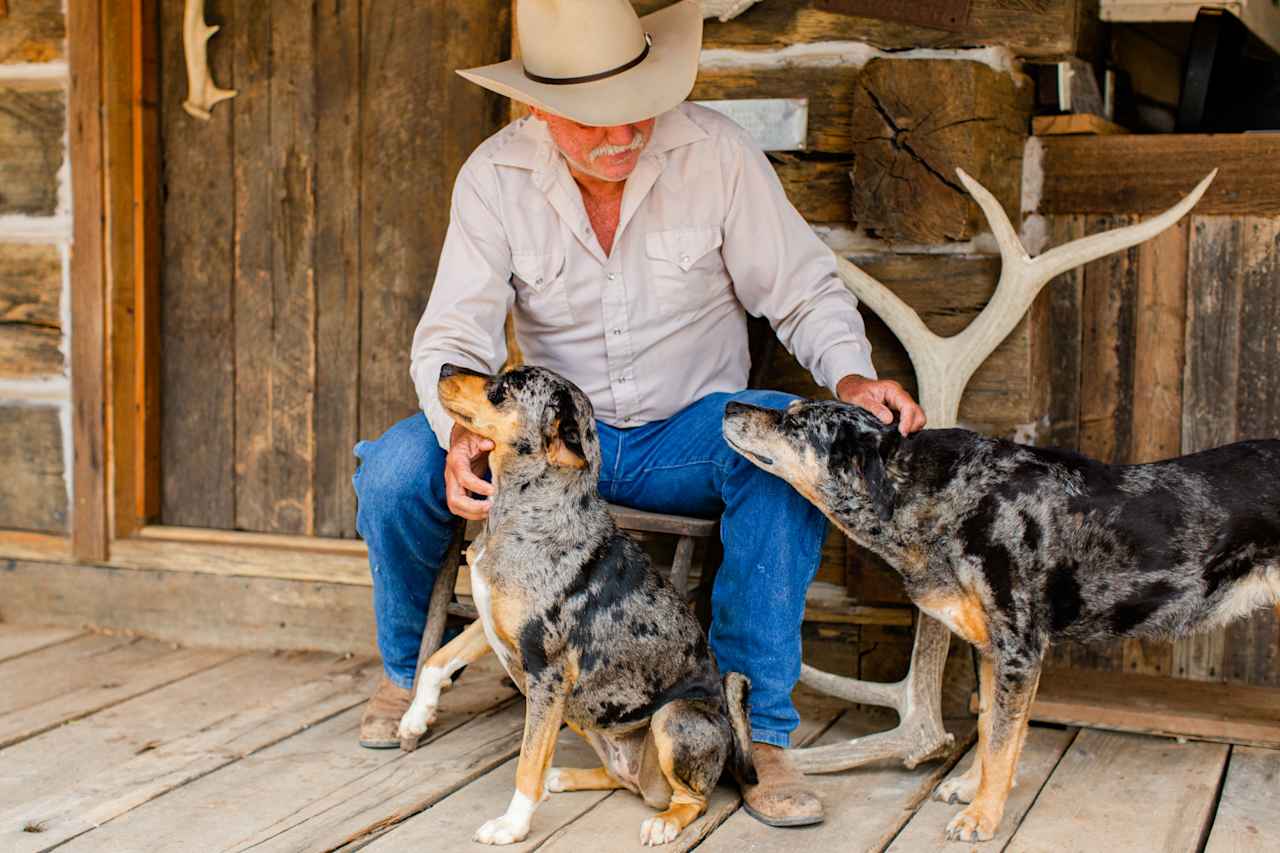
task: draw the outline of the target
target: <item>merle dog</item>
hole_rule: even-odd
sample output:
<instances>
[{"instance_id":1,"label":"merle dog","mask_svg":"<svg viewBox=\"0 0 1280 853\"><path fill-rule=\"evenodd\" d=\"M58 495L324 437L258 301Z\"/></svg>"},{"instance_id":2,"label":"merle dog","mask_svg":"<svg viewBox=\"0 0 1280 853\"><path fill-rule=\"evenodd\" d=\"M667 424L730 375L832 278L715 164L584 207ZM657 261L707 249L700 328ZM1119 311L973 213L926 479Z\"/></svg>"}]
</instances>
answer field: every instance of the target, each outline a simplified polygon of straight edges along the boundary
<instances>
[{"instance_id":1,"label":"merle dog","mask_svg":"<svg viewBox=\"0 0 1280 853\"><path fill-rule=\"evenodd\" d=\"M1216 627L1280 600L1280 440L1249 441L1162 462L1140 465L1107 465L1070 452L1024 446L958 429L929 430L906 438L861 408L837 402L795 402L783 412L729 403L724 422L725 437L736 450L762 468L784 478L825 513L847 535L894 565L914 603L974 646L981 655L978 759L965 775L939 785L937 798L971 804L950 821L947 836L969 841L990 839L999 824L1025 737L1027 720L1047 645L1056 640L1101 641L1132 637L1175 637Z\"/></svg>"}]
</instances>

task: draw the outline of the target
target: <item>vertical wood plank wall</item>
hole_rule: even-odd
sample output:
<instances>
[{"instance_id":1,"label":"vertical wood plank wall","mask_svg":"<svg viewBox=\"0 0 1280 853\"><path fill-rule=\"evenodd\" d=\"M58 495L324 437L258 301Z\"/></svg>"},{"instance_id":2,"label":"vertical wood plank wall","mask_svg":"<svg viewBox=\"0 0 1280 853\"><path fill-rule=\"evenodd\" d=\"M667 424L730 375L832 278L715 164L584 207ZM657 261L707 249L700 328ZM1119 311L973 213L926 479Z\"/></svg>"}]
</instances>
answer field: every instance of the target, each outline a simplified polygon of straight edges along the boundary
<instances>
[{"instance_id":1,"label":"vertical wood plank wall","mask_svg":"<svg viewBox=\"0 0 1280 853\"><path fill-rule=\"evenodd\" d=\"M1085 453L1112 462L1144 462L1204 450L1237 440L1280 437L1280 209L1273 215L1194 215L1148 244L1089 265L1082 273L1079 379L1067 370L1053 377L1060 399L1078 382L1078 438L1073 446ZM1051 662L1061 666L1164 675L1201 680L1228 680L1280 686L1280 628L1275 611L1262 609L1251 618L1212 633L1168 643L1132 640L1106 647L1060 646L1051 651ZM1135 215L1058 215L1051 218L1055 233L1091 232L1139 218ZM1073 447L1069 431L1062 431L1058 443Z\"/></svg>"},{"instance_id":2,"label":"vertical wood plank wall","mask_svg":"<svg viewBox=\"0 0 1280 853\"><path fill-rule=\"evenodd\" d=\"M196 121L180 107L187 90L181 39L182 0L163 0L160 14L165 260L162 274L161 523L189 526L339 537L354 536L353 446L359 438L373 438L419 407L408 375L407 352L413 328L427 300L448 218L448 201L455 173L471 150L502 124L505 101L459 79L453 69L499 60L509 47L509 3L498 0L465 3L218 0L208 4L207 18L223 27L208 44L213 79L239 95L214 107L210 121Z\"/></svg>"}]
</instances>

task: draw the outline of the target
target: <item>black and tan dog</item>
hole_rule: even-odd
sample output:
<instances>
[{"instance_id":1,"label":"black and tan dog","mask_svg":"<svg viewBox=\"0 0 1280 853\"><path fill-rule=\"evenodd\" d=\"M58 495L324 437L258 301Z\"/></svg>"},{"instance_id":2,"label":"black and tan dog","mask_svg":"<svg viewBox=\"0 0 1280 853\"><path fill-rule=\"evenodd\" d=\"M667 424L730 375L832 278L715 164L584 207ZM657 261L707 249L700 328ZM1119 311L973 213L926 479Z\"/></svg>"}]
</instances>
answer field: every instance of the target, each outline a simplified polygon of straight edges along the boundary
<instances>
[{"instance_id":1,"label":"black and tan dog","mask_svg":"<svg viewBox=\"0 0 1280 853\"><path fill-rule=\"evenodd\" d=\"M484 535L468 550L472 588L480 619L427 661L419 678L414 701L401 723L401 737L420 736L434 719L440 691L455 671L492 649L528 700L514 796L505 814L480 826L475 840L490 844L514 843L526 838L534 810L546 791L628 788L661 812L641 824L641 842L652 845L670 841L706 810L707 798L727 764L740 783L754 783L747 704L750 682L736 672L721 677L702 630L679 595L636 544L619 531L597 491L600 453L591 404L578 388L550 370L524 366L492 377L446 364L438 384L441 403L458 422L495 443L489 461L495 489ZM604 765L594 770L549 768L562 721L586 738Z\"/></svg>"},{"instance_id":2,"label":"black and tan dog","mask_svg":"<svg viewBox=\"0 0 1280 853\"><path fill-rule=\"evenodd\" d=\"M906 439L863 409L839 403L803 403L778 411L729 403L723 429L729 444L760 467L787 480L855 541L879 554L900 572L912 601L978 649L981 656L979 742L975 763L965 774L938 787L938 799L971 803L948 824L947 836L968 841L991 839L1001 818L1026 732L1027 717L1048 643L1058 640L1095 641L1127 637L1174 637L1215 627L1280 599L1280 441L1248 441L1164 462L1129 466L1107 465L1069 452L1023 446L957 429L924 431Z\"/></svg>"}]
</instances>

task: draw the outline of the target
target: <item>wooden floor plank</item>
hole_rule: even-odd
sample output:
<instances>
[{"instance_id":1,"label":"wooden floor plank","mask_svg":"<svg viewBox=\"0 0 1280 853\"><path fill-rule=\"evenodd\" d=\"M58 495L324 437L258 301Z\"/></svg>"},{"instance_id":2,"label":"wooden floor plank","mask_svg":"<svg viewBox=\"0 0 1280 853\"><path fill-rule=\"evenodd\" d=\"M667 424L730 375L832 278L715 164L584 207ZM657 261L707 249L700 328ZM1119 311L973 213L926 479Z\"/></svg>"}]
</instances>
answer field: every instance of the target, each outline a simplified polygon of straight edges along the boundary
<instances>
[{"instance_id":1,"label":"wooden floor plank","mask_svg":"<svg viewBox=\"0 0 1280 853\"><path fill-rule=\"evenodd\" d=\"M324 850L340 846L348 835L368 834L371 825L394 815L400 819L423 809L516 753L522 726L522 705L509 702L514 691L501 687L493 658L472 668L445 697L431 739L412 754L394 750L366 750L356 743L362 707L358 705L238 761L136 809L59 849L69 851L131 850L186 851L196 847L204 853L233 850Z\"/></svg>"},{"instance_id":2,"label":"wooden floor plank","mask_svg":"<svg viewBox=\"0 0 1280 853\"><path fill-rule=\"evenodd\" d=\"M44 850L69 839L87 843L89 849L142 850L156 849L149 837L122 844L98 843L95 829L129 812L164 795L365 701L380 669L371 659L343 660L317 679L283 690L251 707L224 713L212 723L189 734L135 755L132 759L89 776L76 773L70 786L0 812L0 849L15 853ZM190 834L185 811L166 812L173 831L183 833L189 841L200 836ZM228 708L234 707L234 701L227 699Z\"/></svg>"},{"instance_id":3,"label":"wooden floor plank","mask_svg":"<svg viewBox=\"0 0 1280 853\"><path fill-rule=\"evenodd\" d=\"M1205 853L1261 853L1280 849L1280 823L1277 819L1276 809L1280 799L1280 751L1250 747L1233 747L1225 783Z\"/></svg>"},{"instance_id":4,"label":"wooden floor plank","mask_svg":"<svg viewBox=\"0 0 1280 853\"><path fill-rule=\"evenodd\" d=\"M404 822L362 849L371 853L398 853L410 850L463 850L472 846L474 833L482 823L502 813L514 790L517 757L511 759L420 814ZM538 847L554 832L578 818L611 794L607 791L578 791L552 794L537 810L529 836L522 843L502 848L510 853L528 853ZM582 738L566 728L560 733L554 765L569 767L597 767L600 763L594 752Z\"/></svg>"},{"instance_id":5,"label":"wooden floor plank","mask_svg":"<svg viewBox=\"0 0 1280 853\"><path fill-rule=\"evenodd\" d=\"M557 831L540 850L546 853L575 853L585 850L607 853L649 850L639 844L640 824L655 813L638 796L626 791L617 791L579 819ZM797 689L796 704L801 713L801 725L793 735L795 744L807 744L831 728L833 721L845 722L845 728L855 728L859 731L871 731L891 725L885 718L844 712L847 705L802 688ZM714 791L705 814L682 832L675 841L662 847L663 852L682 853L701 843L736 812L740 804L740 796L735 786L725 782ZM501 812L502 804L497 803L493 816Z\"/></svg>"},{"instance_id":6,"label":"wooden floor plank","mask_svg":"<svg viewBox=\"0 0 1280 853\"><path fill-rule=\"evenodd\" d=\"M1011 794L997 835L988 845L991 850L1002 850L1037 797L1045 783L1076 735L1076 730L1033 726L1030 731L1018 770L1017 783ZM925 853L929 851L969 851L974 847L970 843L948 842L945 837L946 825L963 806L929 799L919 809L890 845L888 853ZM959 775L969 768L974 758L974 749L948 775Z\"/></svg>"},{"instance_id":7,"label":"wooden floor plank","mask_svg":"<svg viewBox=\"0 0 1280 853\"><path fill-rule=\"evenodd\" d=\"M757 851L761 853L776 853L798 849L856 851L883 850L950 768L951 761L924 763L909 771L898 763L874 765L839 773L815 775L810 777L824 804L827 819L819 825L783 831L768 828L743 811L735 812L698 850L712 853ZM882 725L868 729L863 716L851 714L843 718L819 740L820 744L854 737L886 726ZM975 721L962 720L949 725L960 743L968 743Z\"/></svg>"},{"instance_id":8,"label":"wooden floor plank","mask_svg":"<svg viewBox=\"0 0 1280 853\"><path fill-rule=\"evenodd\" d=\"M351 662L331 653L267 652L239 656L222 664L10 747L3 754L0 776L0 804L20 803L70 789L78 782L130 762L138 756L165 747L220 723L226 718L275 701L282 694L303 684L328 679L351 668Z\"/></svg>"},{"instance_id":9,"label":"wooden floor plank","mask_svg":"<svg viewBox=\"0 0 1280 853\"><path fill-rule=\"evenodd\" d=\"M1105 850L1110 853L1145 853L1154 849L1169 853L1196 852L1214 809L1218 786L1230 748L1220 743L1191 742L1085 729L1075 739L1006 849L1007 853L1066 853Z\"/></svg>"},{"instance_id":10,"label":"wooden floor plank","mask_svg":"<svg viewBox=\"0 0 1280 853\"><path fill-rule=\"evenodd\" d=\"M137 638L89 635L0 663L0 683L6 686L0 693L0 749L68 722L227 661L235 652L176 648L170 645Z\"/></svg>"},{"instance_id":11,"label":"wooden floor plank","mask_svg":"<svg viewBox=\"0 0 1280 853\"><path fill-rule=\"evenodd\" d=\"M7 624L0 624L0 663L12 658L75 638L84 632L80 628L62 627L45 627Z\"/></svg>"}]
</instances>

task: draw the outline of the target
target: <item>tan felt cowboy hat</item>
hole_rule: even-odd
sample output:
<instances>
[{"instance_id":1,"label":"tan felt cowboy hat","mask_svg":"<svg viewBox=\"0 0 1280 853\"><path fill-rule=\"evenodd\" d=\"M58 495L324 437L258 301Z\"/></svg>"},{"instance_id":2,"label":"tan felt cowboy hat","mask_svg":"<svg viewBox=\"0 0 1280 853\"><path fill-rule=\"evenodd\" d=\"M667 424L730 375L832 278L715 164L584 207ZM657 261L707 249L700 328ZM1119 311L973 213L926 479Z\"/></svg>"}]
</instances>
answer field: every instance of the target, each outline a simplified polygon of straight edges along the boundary
<instances>
[{"instance_id":1,"label":"tan felt cowboy hat","mask_svg":"<svg viewBox=\"0 0 1280 853\"><path fill-rule=\"evenodd\" d=\"M516 23L521 56L502 63L458 71L464 78L504 95L586 125L609 126L642 121L675 107L690 94L697 74L702 34L702 10L699 0L684 0L639 19L628 0L519 0Z\"/></svg>"}]
</instances>

